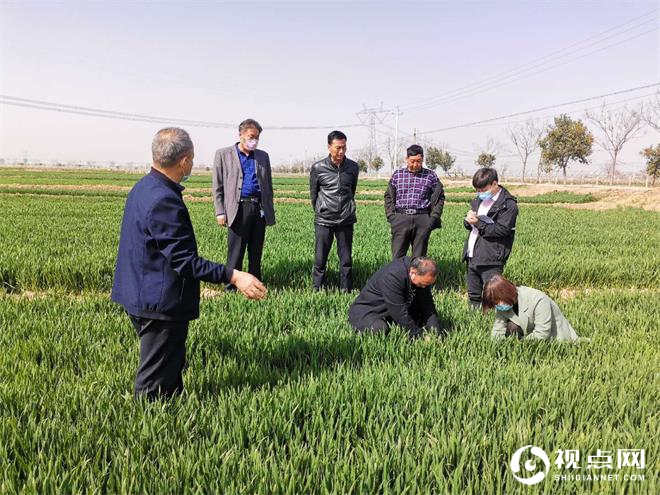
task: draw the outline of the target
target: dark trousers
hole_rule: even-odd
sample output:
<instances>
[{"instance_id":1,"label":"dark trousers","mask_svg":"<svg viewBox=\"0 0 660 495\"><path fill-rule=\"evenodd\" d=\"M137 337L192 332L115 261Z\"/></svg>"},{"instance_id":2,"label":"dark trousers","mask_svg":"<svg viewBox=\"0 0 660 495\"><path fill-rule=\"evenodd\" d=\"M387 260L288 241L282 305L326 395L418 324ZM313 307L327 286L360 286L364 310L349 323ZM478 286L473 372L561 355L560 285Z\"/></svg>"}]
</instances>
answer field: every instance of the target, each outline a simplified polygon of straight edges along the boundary
<instances>
[{"instance_id":1,"label":"dark trousers","mask_svg":"<svg viewBox=\"0 0 660 495\"><path fill-rule=\"evenodd\" d=\"M248 272L261 280L261 262L266 228L265 219L261 217L259 203L248 201L239 202L238 213L228 232L228 250L226 266L233 269L242 270L244 256L247 248L248 256ZM226 289L235 290L233 285L227 284Z\"/></svg>"},{"instance_id":2,"label":"dark trousers","mask_svg":"<svg viewBox=\"0 0 660 495\"><path fill-rule=\"evenodd\" d=\"M336 238L337 244L337 251L340 263L340 287L342 290L349 291L353 288L352 265L352 256L353 224L342 226L326 226L315 224L315 260L312 275L313 287L318 290L322 287L325 281L326 268L328 256L333 242L333 238Z\"/></svg>"},{"instance_id":3,"label":"dark trousers","mask_svg":"<svg viewBox=\"0 0 660 495\"><path fill-rule=\"evenodd\" d=\"M488 281L494 274L502 274L503 270L503 265L474 265L471 261L467 261L467 284L468 296L471 304L475 307L481 305L483 287L486 281Z\"/></svg>"},{"instance_id":4,"label":"dark trousers","mask_svg":"<svg viewBox=\"0 0 660 495\"><path fill-rule=\"evenodd\" d=\"M184 388L182 376L182 372L186 362L185 351L185 342L187 337L189 321L170 321L145 318L129 315L132 323L140 339L140 361L135 380L135 397L145 396L149 399L155 399L160 397L169 398L182 392Z\"/></svg>"},{"instance_id":5,"label":"dark trousers","mask_svg":"<svg viewBox=\"0 0 660 495\"><path fill-rule=\"evenodd\" d=\"M426 256L431 232L431 224L432 220L429 215L423 213L414 215L410 215L403 213L396 213L391 223L391 230L392 238L391 242L392 254L392 258L395 259L405 256L410 246L412 246L412 257Z\"/></svg>"}]
</instances>

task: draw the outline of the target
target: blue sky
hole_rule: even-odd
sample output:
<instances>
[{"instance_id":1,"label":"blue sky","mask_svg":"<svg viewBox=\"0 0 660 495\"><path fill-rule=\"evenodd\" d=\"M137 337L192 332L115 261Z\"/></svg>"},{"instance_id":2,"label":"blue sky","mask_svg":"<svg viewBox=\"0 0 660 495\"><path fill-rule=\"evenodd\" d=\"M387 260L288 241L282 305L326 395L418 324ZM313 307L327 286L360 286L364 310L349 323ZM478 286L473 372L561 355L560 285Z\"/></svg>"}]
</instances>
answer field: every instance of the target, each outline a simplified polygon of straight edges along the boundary
<instances>
[{"instance_id":1,"label":"blue sky","mask_svg":"<svg viewBox=\"0 0 660 495\"><path fill-rule=\"evenodd\" d=\"M401 130L422 132L653 83L659 81L658 44L658 2L250 2L230 3L186 2L11 2L0 4L0 94L115 111L235 124L247 117L257 118L265 127L260 146L270 153L274 164L325 153L325 134L335 126L360 123L356 113L364 106L402 107ZM149 162L151 137L162 124L115 120L0 105L0 157L30 157L41 159ZM515 171L517 164L502 121L496 124L422 135L423 143L444 144L460 153L458 162L468 173L474 169L473 156L489 137L503 144L499 162ZM196 164L210 164L215 149L235 142L236 130L187 127L196 145ZM659 137L647 128L624 149L623 171L641 167L639 150ZM368 141L365 127L347 128L349 153L355 155ZM554 114L597 106L599 100L531 115L545 121ZM388 116L376 130L381 155L395 118ZM652 93L648 89L606 99L611 103ZM274 130L268 126L330 126L311 130ZM605 163L605 153L595 153L593 170ZM511 70L529 63L528 71L511 74ZM624 24L619 28L589 41L589 37ZM403 134L402 141L409 144L413 138Z\"/></svg>"}]
</instances>

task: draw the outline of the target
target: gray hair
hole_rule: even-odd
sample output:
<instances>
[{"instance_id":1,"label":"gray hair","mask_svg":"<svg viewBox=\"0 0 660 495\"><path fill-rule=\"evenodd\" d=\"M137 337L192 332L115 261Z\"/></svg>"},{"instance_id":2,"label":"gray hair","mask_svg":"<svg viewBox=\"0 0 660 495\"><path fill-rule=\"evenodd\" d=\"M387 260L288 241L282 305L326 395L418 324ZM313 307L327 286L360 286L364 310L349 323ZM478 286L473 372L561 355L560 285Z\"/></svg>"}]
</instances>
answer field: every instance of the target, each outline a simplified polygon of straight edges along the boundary
<instances>
[{"instance_id":1,"label":"gray hair","mask_svg":"<svg viewBox=\"0 0 660 495\"><path fill-rule=\"evenodd\" d=\"M239 133L244 133L242 132L250 128L253 128L257 130L258 130L260 134L262 132L262 128L261 126L256 120L248 118L243 121L239 124Z\"/></svg>"},{"instance_id":2,"label":"gray hair","mask_svg":"<svg viewBox=\"0 0 660 495\"><path fill-rule=\"evenodd\" d=\"M168 127L157 132L153 139L152 146L152 154L153 162L165 168L175 165L180 159L193 153L193 144L189 135L186 131L180 128L172 127Z\"/></svg>"},{"instance_id":3,"label":"gray hair","mask_svg":"<svg viewBox=\"0 0 660 495\"><path fill-rule=\"evenodd\" d=\"M414 268L419 275L423 276L429 274L433 276L437 276L439 271L437 264L434 260L428 257L415 257L411 262L411 268Z\"/></svg>"}]
</instances>

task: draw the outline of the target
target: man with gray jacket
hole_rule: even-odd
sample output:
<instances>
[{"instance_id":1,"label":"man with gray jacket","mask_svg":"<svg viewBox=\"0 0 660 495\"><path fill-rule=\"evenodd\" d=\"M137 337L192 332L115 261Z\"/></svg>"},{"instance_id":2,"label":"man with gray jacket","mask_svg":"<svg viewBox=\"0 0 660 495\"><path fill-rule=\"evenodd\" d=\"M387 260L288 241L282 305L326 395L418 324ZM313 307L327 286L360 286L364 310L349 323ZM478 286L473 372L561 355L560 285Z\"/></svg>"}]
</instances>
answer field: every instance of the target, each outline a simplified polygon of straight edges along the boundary
<instances>
[{"instance_id":1,"label":"man with gray jacket","mask_svg":"<svg viewBox=\"0 0 660 495\"><path fill-rule=\"evenodd\" d=\"M261 280L261 261L265 236L265 227L275 225L275 217L271 168L268 154L264 151L257 149L258 141L262 128L256 120L246 119L239 126L239 143L217 150L215 156L213 174L213 195L215 211L218 224L223 227L228 227L227 245L228 251L226 266L230 269L242 269L243 259L247 248L248 256L248 272ZM225 287L229 290L235 290L233 285L229 284Z\"/></svg>"},{"instance_id":2,"label":"man with gray jacket","mask_svg":"<svg viewBox=\"0 0 660 495\"><path fill-rule=\"evenodd\" d=\"M326 263L334 237L337 241L337 251L340 262L340 288L344 291L351 291L353 287L352 270L352 251L353 229L356 219L355 195L359 172L359 168L356 162L346 158L346 134L336 130L330 133L327 138L329 155L324 159L312 165L310 176L310 192L311 202L315 212L315 257L312 277L314 290L320 290L325 281Z\"/></svg>"}]
</instances>

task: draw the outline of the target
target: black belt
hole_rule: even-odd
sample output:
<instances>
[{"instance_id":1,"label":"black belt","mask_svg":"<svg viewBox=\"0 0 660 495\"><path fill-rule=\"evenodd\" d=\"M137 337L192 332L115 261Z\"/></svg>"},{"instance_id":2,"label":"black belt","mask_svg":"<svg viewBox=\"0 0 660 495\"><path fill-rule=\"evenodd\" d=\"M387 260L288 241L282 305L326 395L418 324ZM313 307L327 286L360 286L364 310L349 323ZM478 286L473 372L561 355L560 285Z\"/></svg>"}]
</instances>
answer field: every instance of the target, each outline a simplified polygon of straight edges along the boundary
<instances>
[{"instance_id":1,"label":"black belt","mask_svg":"<svg viewBox=\"0 0 660 495\"><path fill-rule=\"evenodd\" d=\"M413 208L407 209L397 208L394 210L398 213L400 213L410 215L424 214L425 212L426 214L430 213L430 208L426 208L418 209Z\"/></svg>"},{"instance_id":2,"label":"black belt","mask_svg":"<svg viewBox=\"0 0 660 495\"><path fill-rule=\"evenodd\" d=\"M240 202L245 202L260 203L261 199L260 197L248 196L250 197L242 197L240 198Z\"/></svg>"}]
</instances>

